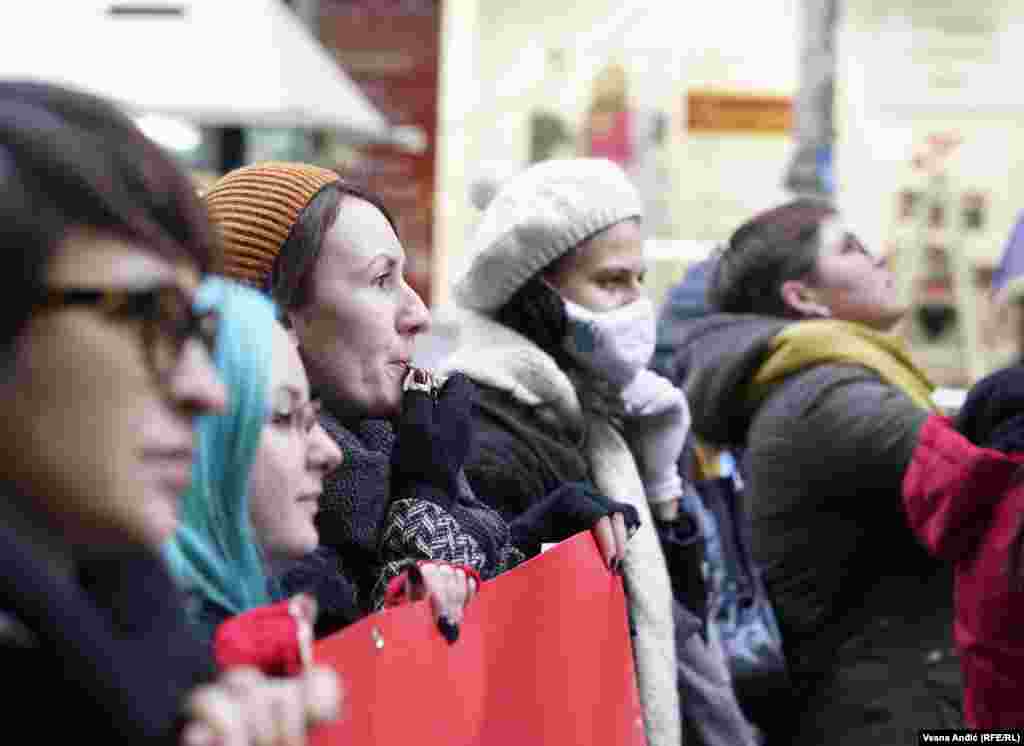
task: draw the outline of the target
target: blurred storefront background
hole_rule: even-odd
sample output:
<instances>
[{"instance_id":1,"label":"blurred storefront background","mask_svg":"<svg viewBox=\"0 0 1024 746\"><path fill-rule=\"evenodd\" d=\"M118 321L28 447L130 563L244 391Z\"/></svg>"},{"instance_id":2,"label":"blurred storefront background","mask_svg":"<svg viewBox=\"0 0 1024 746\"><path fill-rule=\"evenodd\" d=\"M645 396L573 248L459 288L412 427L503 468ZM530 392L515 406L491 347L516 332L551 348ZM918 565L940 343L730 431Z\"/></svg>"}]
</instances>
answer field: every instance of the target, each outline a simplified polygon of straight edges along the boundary
<instances>
[{"instance_id":1,"label":"blurred storefront background","mask_svg":"<svg viewBox=\"0 0 1024 746\"><path fill-rule=\"evenodd\" d=\"M47 3L21 4L2 11L9 38L0 54L0 75L64 80L117 98L139 116L139 124L192 168L200 187L233 166L266 159L297 159L334 167L380 194L395 214L409 258L409 280L435 309L443 309L479 213L470 196L540 159L571 155L599 155L622 164L646 201L652 265L650 291L656 302L692 261L702 259L750 215L799 193L834 199L873 250L889 258L914 309L903 330L924 363L944 383L964 383L1016 353L1015 306L993 300L987 288L1021 206L1024 94L1013 81L1024 54L1024 5L1007 0L727 0L699 6L655 0L582 0L567 6L539 0L140 0L80 0L62 4L60 25Z\"/></svg>"},{"instance_id":2,"label":"blurred storefront background","mask_svg":"<svg viewBox=\"0 0 1024 746\"><path fill-rule=\"evenodd\" d=\"M325 0L319 4L317 24L321 40L376 107L405 139L398 143L373 145L361 148L350 147L343 138L327 136L320 158L381 196L394 215L407 257L407 280L429 304L433 296L431 281L435 186L436 142L440 47L440 4L432 0Z\"/></svg>"},{"instance_id":3,"label":"blurred storefront background","mask_svg":"<svg viewBox=\"0 0 1024 746\"><path fill-rule=\"evenodd\" d=\"M440 138L451 135L464 165L450 168L450 179L439 182L446 226L445 277L457 272L475 216L467 195L476 177L511 173L538 158L566 153L607 155L627 167L648 203L654 300L682 275L685 266L726 239L739 222L780 201L808 193L834 200L873 251L888 258L913 309L901 329L921 362L942 385L963 385L1020 354L1020 309L989 292L993 272L1021 207L1024 93L1012 83L1024 52L1024 5L1007 0L768 0L759 3L731 0L701 5L595 0L552 11L540 0L505 3L461 0L457 34L474 42L471 65L464 50L443 49L462 60L447 80L458 101L442 99Z\"/></svg>"}]
</instances>

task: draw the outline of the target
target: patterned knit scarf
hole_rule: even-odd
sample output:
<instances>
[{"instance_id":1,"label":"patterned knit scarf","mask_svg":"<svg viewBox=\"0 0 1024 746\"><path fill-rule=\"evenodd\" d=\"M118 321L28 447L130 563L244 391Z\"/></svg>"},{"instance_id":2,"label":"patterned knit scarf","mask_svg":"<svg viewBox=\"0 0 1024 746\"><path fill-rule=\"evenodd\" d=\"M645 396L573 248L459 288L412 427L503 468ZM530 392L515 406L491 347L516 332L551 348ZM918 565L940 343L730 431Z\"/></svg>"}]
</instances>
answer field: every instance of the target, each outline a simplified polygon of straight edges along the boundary
<instances>
[{"instance_id":1,"label":"patterned knit scarf","mask_svg":"<svg viewBox=\"0 0 1024 746\"><path fill-rule=\"evenodd\" d=\"M336 549L349 564L375 562L383 528L392 498L390 487L390 461L396 438L391 424L384 420L364 420L349 426L325 411L321 413L321 424L343 451L345 461L337 470L326 478L317 521L322 543ZM459 494L449 510L461 529L474 538L487 556L488 566L496 567L501 558L503 548L509 543L509 529L500 515L476 498L463 474L459 481ZM430 500L430 493L426 489L422 495L405 495Z\"/></svg>"}]
</instances>

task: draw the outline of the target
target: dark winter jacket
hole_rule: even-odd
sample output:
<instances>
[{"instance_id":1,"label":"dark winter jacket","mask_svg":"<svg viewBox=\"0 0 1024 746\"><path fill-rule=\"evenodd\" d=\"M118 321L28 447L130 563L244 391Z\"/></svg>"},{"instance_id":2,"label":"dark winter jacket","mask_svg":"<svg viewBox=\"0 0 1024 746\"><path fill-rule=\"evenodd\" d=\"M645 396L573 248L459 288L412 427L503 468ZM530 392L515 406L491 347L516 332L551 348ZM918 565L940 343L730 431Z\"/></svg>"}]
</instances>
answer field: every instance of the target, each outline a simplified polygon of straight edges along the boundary
<instances>
[{"instance_id":1,"label":"dark winter jacket","mask_svg":"<svg viewBox=\"0 0 1024 746\"><path fill-rule=\"evenodd\" d=\"M462 493L442 506L431 488L410 485L399 495L391 495L390 464L396 437L389 421L365 419L350 425L323 411L320 422L345 455L342 465L326 478L317 523L322 548L285 575L282 584L287 594L311 589L318 597L324 619L339 615L335 629L349 623L353 604L364 614L380 608L388 581L417 560L434 559L468 565L487 580L521 560L521 555L511 544L507 524L493 511L474 498L463 479Z\"/></svg>"},{"instance_id":2,"label":"dark winter jacket","mask_svg":"<svg viewBox=\"0 0 1024 746\"><path fill-rule=\"evenodd\" d=\"M686 371L686 389L697 435L714 446L746 446L748 508L752 523L754 556L762 567L776 609L789 662L798 690L798 718L781 717L776 732L795 724L792 743L905 743L917 728L942 726L956 721L956 664L949 661L950 581L945 570L926 555L906 525L901 503L901 483L928 413L870 369L855 364L812 364L776 384L759 402L750 397L750 383L770 352L773 337L791 322L764 317L717 314L677 329L675 368Z\"/></svg>"},{"instance_id":3,"label":"dark winter jacket","mask_svg":"<svg viewBox=\"0 0 1024 746\"><path fill-rule=\"evenodd\" d=\"M1020 700L1024 682L1024 586L1014 570L1014 542L1024 510L1024 450L1010 453L976 447L954 429L946 418L935 416L926 422L903 484L904 505L911 525L932 553L955 566L955 636L963 671L965 720L973 728L1024 728L1024 706Z\"/></svg>"},{"instance_id":4,"label":"dark winter jacket","mask_svg":"<svg viewBox=\"0 0 1024 746\"><path fill-rule=\"evenodd\" d=\"M111 744L178 744L182 707L190 690L212 676L212 662L205 647L195 639L183 611L182 600L160 557L141 550L80 564L77 578L61 577L35 555L34 547L5 525L0 525L0 644L5 680L4 708L11 728L28 728L29 739L50 742L84 741Z\"/></svg>"},{"instance_id":5,"label":"dark winter jacket","mask_svg":"<svg viewBox=\"0 0 1024 746\"><path fill-rule=\"evenodd\" d=\"M500 514L477 499L464 476L460 479L457 496L443 496L427 485L408 484L397 494L391 494L390 461L396 438L389 422L367 419L349 428L327 413L320 420L345 455L342 466L326 479L321 510L317 517L321 547L284 576L282 596L309 589L317 596L321 611L317 632L322 635L340 628L381 606L388 582L415 561L433 559L471 566L485 581L539 552L542 541L559 541L585 529L616 506L598 495L588 495L589 510L575 510L572 490L586 489L581 485L549 495L543 506L506 522Z\"/></svg>"},{"instance_id":6,"label":"dark winter jacket","mask_svg":"<svg viewBox=\"0 0 1024 746\"><path fill-rule=\"evenodd\" d=\"M695 263L688 268L682 280L668 291L664 301L658 312L656 344L654 356L651 363L653 369L660 370L676 356L677 330L679 325L707 315L710 311L706 297L707 285L716 261L712 258Z\"/></svg>"},{"instance_id":7,"label":"dark winter jacket","mask_svg":"<svg viewBox=\"0 0 1024 746\"><path fill-rule=\"evenodd\" d=\"M478 384L479 392L476 413L476 448L466 467L467 476L476 493L510 521L525 511L536 500L567 482L584 482L590 480L590 470L582 454L584 433L570 421L543 420L537 417L535 408L523 404L506 391L490 386Z\"/></svg>"}]
</instances>

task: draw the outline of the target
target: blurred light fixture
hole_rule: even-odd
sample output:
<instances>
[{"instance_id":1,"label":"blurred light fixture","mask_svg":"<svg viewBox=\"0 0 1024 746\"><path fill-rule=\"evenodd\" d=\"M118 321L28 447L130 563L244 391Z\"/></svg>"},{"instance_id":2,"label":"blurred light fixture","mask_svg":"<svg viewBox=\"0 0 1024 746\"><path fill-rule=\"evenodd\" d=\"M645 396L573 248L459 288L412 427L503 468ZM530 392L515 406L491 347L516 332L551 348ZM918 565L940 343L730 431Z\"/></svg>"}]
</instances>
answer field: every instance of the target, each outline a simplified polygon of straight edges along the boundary
<instances>
[{"instance_id":1,"label":"blurred light fixture","mask_svg":"<svg viewBox=\"0 0 1024 746\"><path fill-rule=\"evenodd\" d=\"M152 114L146 114L136 118L135 123L145 135L163 147L176 152L188 152L196 149L202 143L202 136L199 128L188 122L179 119Z\"/></svg>"},{"instance_id":2,"label":"blurred light fixture","mask_svg":"<svg viewBox=\"0 0 1024 746\"><path fill-rule=\"evenodd\" d=\"M121 2L109 5L107 9L107 15L113 17L130 18L148 17L183 18L187 8L179 3L143 3Z\"/></svg>"},{"instance_id":3,"label":"blurred light fixture","mask_svg":"<svg viewBox=\"0 0 1024 746\"><path fill-rule=\"evenodd\" d=\"M391 141L394 145L407 152L415 154L422 154L427 149L428 143L428 139L425 132L421 127L413 125L398 125L391 128Z\"/></svg>"}]
</instances>

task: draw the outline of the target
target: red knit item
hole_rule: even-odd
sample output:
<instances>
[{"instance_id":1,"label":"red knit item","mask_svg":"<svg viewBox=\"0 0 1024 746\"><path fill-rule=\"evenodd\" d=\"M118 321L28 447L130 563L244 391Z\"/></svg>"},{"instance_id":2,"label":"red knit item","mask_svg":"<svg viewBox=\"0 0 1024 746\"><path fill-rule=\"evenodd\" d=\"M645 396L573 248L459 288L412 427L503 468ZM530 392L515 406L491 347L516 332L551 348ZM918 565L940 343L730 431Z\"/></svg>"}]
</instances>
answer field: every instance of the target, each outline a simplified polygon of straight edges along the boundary
<instances>
[{"instance_id":1,"label":"red knit item","mask_svg":"<svg viewBox=\"0 0 1024 746\"><path fill-rule=\"evenodd\" d=\"M216 630L213 642L214 656L217 664L222 670L237 666L254 666L268 675L289 676L299 673L302 669L299 639L298 621L289 612L289 600L260 607L226 620Z\"/></svg>"}]
</instances>

